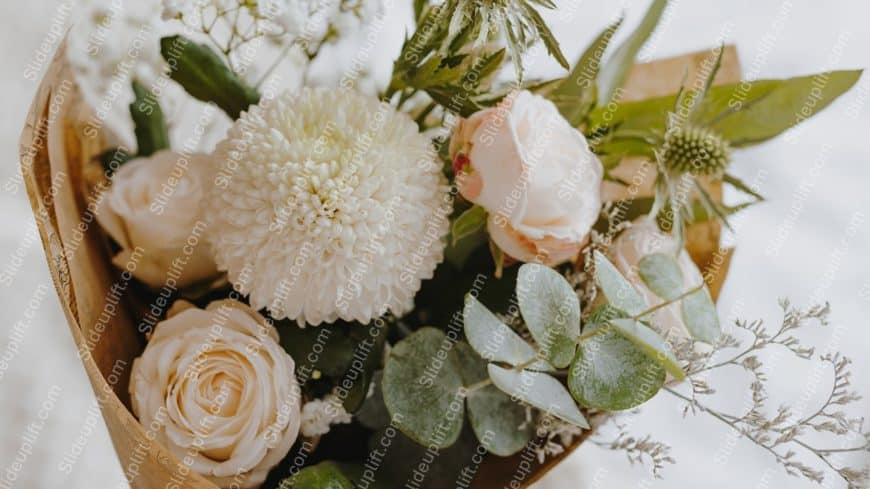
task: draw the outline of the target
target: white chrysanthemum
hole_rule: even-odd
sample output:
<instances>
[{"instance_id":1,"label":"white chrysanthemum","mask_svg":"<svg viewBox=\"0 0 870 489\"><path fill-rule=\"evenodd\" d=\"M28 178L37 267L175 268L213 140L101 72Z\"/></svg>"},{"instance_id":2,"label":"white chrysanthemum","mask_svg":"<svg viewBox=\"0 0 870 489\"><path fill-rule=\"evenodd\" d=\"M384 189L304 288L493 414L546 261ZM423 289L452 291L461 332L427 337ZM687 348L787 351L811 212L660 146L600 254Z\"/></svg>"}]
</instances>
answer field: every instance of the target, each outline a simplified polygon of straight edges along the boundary
<instances>
[{"instance_id":1,"label":"white chrysanthemum","mask_svg":"<svg viewBox=\"0 0 870 489\"><path fill-rule=\"evenodd\" d=\"M217 149L218 177L209 195L206 216L217 263L240 293L249 294L253 308L267 308L275 318L290 318L302 323L317 324L341 319L366 323L389 310L398 315L409 310L423 279L430 278L442 258L451 202L446 183L428 142L410 118L377 99L341 89L307 88L296 94L288 92L243 114Z\"/></svg>"}]
</instances>

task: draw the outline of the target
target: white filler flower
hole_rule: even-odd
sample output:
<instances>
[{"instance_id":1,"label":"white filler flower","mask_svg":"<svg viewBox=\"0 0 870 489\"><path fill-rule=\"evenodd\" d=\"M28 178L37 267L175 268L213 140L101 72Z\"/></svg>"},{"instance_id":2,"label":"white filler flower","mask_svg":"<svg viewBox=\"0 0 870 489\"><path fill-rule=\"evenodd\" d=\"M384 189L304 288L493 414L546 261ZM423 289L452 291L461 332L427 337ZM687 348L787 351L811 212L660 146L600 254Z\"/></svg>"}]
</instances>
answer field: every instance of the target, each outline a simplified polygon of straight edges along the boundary
<instances>
[{"instance_id":1,"label":"white filler flower","mask_svg":"<svg viewBox=\"0 0 870 489\"><path fill-rule=\"evenodd\" d=\"M267 308L275 318L289 318L314 325L339 319L366 323L389 310L398 315L410 310L422 280L431 277L442 256L453 201L431 145L410 118L377 99L342 89L306 88L297 93L286 93L253 107L236 122L216 151L218 172L213 189L209 192L206 215L218 267L226 272L238 292L249 294L253 308Z\"/></svg>"}]
</instances>

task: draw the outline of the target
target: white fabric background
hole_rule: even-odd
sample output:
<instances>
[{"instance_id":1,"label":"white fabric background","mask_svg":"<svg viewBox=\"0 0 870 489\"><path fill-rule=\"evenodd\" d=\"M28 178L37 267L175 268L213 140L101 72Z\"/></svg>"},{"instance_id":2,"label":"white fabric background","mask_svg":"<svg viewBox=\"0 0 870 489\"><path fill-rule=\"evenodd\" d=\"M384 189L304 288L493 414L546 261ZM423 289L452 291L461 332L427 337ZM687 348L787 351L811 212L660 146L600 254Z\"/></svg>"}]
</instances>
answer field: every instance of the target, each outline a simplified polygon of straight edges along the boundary
<instances>
[{"instance_id":1,"label":"white fabric background","mask_svg":"<svg viewBox=\"0 0 870 489\"><path fill-rule=\"evenodd\" d=\"M760 147L738 152L732 170L747 180L758 180L769 202L744 212L737 220L737 251L720 307L721 315L778 320L777 298L788 297L800 305L829 298L834 308L832 326L803 335L822 349L840 350L855 360L854 385L870 395L870 332L865 321L870 311L870 236L867 186L870 181L870 105L870 81L865 77L854 91L796 131ZM38 411L54 385L60 388L59 397L28 457L15 487L124 487L120 468L94 404L94 396L76 356L64 319L55 299L24 191L4 187L0 194L3 212L0 222L0 268L17 271L9 284L0 284L0 307L5 318L0 327L0 349L8 345L8 334L16 320L29 324L18 354L0 380L0 470L5 470L20 449L26 424L38 420ZM737 46L745 69L761 77L782 77L809 73L828 68L870 67L870 29L866 26L870 5L864 0L810 1L678 0L643 55L647 60L710 47L724 31ZM768 454L744 440L735 440L719 422L705 417L681 419L682 406L664 394L645 405L640 415L628 420L632 435L650 435L671 445L678 465L666 468L664 480L651 480L646 467L628 465L623 455L586 445L539 484L541 489L588 487L689 488L702 486L712 488L815 487L785 475ZM17 170L18 136L36 86L22 74L56 15L58 2L51 0L0 3L0 47L5 65L0 79L4 103L2 123L2 183L10 182ZM627 11L627 25L633 25L648 2L589 0L572 3L575 15L548 15L568 57L573 59L582 47L620 11ZM805 365L777 360L771 363L777 394L770 404L799 402L803 396L817 400L829 388L825 379L817 386L807 382L814 372ZM740 403L746 394L745 378L736 373L713 378L725 402ZM540 60L534 71L557 74L557 66L549 60ZM65 457L76 461L68 475L60 468ZM30 299L37 298L32 319L27 319ZM870 415L869 401L862 401L858 408ZM781 240L778 254L764 253ZM843 487L834 477L829 487ZM396 44L382 56L388 60Z\"/></svg>"}]
</instances>

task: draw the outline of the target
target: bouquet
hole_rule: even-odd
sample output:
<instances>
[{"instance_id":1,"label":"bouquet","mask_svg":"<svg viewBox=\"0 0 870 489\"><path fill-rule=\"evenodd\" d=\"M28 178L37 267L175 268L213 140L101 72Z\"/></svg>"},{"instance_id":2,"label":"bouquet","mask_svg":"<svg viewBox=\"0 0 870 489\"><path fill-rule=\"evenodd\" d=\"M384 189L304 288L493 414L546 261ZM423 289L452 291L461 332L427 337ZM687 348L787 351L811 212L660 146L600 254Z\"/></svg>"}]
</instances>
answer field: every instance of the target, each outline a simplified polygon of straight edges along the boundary
<instances>
[{"instance_id":1,"label":"bouquet","mask_svg":"<svg viewBox=\"0 0 870 489\"><path fill-rule=\"evenodd\" d=\"M838 453L870 451L862 420L836 409L859 398L848 386L847 358L815 354L792 331L826 319L827 305L800 309L783 300L783 324L769 331L758 321L721 325L714 303L732 251L720 244L720 230L733 215L764 199L755 187L728 172L740 149L767 141L819 112L858 81L861 71L833 71L790 79L739 81L735 51L723 44L693 57L670 60L669 73L687 71L673 92L648 88L660 64L634 65L668 3L658 0L620 45L610 46L622 19L605 28L573 63L566 58L540 13L557 7L547 0L413 2L413 21L385 84L366 83L366 60L354 59L336 83L317 83L308 72L352 20L357 30L377 27L386 8L352 0L302 1L164 1L162 28L176 31L159 39L160 68L146 77L137 70L126 87L135 150L105 124L103 107L88 104L65 61L54 62L23 135L22 165L56 284L130 483L136 487L315 488L526 487L602 426L658 395L674 396L690 413L708 415L734 428L794 475L821 483L837 477L851 487L865 487L869 470L841 464ZM810 418L767 406L767 380L758 352L782 347L799 358L832 364L835 384L825 404ZM750 409L728 414L703 399L716 390L708 381L710 371L733 365L753 375ZM664 443L621 435L606 444L660 471L672 460ZM531 79L523 61L542 49L565 69L557 79ZM180 126L197 138L222 121L226 129L212 149L200 153L170 136ZM840 448L815 443L815 431L841 437ZM746 197L738 204L722 203L723 185ZM173 90L183 94L186 109L170 101ZM297 87L281 87L286 76L301 80Z\"/></svg>"}]
</instances>

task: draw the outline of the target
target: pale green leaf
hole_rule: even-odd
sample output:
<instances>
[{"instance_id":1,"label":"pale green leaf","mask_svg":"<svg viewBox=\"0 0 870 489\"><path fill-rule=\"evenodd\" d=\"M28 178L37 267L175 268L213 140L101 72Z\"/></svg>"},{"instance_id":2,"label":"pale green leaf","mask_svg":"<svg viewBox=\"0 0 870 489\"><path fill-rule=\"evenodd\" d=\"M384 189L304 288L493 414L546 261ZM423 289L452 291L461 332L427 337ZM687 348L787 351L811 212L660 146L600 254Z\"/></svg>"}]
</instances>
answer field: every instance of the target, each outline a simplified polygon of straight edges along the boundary
<instances>
[{"instance_id":1,"label":"pale green leaf","mask_svg":"<svg viewBox=\"0 0 870 489\"><path fill-rule=\"evenodd\" d=\"M655 395L664 383L666 374L661 364L649 358L639 347L612 328L605 326L596 326L592 328L605 328L606 330L583 341L580 345L576 357L569 370L568 385L573 397L583 406L609 411L615 411L633 408L645 402Z\"/></svg>"},{"instance_id":2,"label":"pale green leaf","mask_svg":"<svg viewBox=\"0 0 870 489\"><path fill-rule=\"evenodd\" d=\"M526 408L493 385L488 385L469 393L466 397L469 421L478 440L489 452L499 456L510 456L522 450L534 435L534 425L526 421ZM462 376L466 387L485 380L488 376L486 360L477 355L466 343L456 343L457 350L460 360Z\"/></svg>"},{"instance_id":3,"label":"pale green leaf","mask_svg":"<svg viewBox=\"0 0 870 489\"><path fill-rule=\"evenodd\" d=\"M708 291L705 287L686 297L681 302L681 315L688 330L693 337L698 340L709 344L713 344L718 340L721 335L721 329L717 312L714 304L710 296Z\"/></svg>"},{"instance_id":4,"label":"pale green leaf","mask_svg":"<svg viewBox=\"0 0 870 489\"><path fill-rule=\"evenodd\" d=\"M548 361L557 368L565 367L573 360L575 353L576 341L580 333L580 308L578 296L565 278L553 269L539 264L529 263L521 266L518 274L516 290L520 309L527 327Z\"/></svg>"},{"instance_id":5,"label":"pale green leaf","mask_svg":"<svg viewBox=\"0 0 870 489\"><path fill-rule=\"evenodd\" d=\"M672 375L675 379L680 380L685 379L685 373L667 343L660 335L650 328L640 322L630 319L614 319L607 323L613 327L623 336L639 347L639 349L651 359L662 365L666 371Z\"/></svg>"},{"instance_id":6,"label":"pale green leaf","mask_svg":"<svg viewBox=\"0 0 870 489\"><path fill-rule=\"evenodd\" d=\"M325 461L313 466L306 467L290 478L283 480L278 489L353 489L353 485L347 478L336 464L330 461Z\"/></svg>"},{"instance_id":7,"label":"pale green leaf","mask_svg":"<svg viewBox=\"0 0 870 489\"><path fill-rule=\"evenodd\" d=\"M513 398L518 399L551 415L580 427L588 429L589 425L564 385L552 377L546 374L527 370L519 371L512 369L505 369L490 363L488 370L490 377L495 385Z\"/></svg>"},{"instance_id":8,"label":"pale green leaf","mask_svg":"<svg viewBox=\"0 0 870 489\"><path fill-rule=\"evenodd\" d=\"M644 311L649 307L643 295L625 278L621 274L611 262L599 251L595 251L594 255L595 267L595 277L598 284L608 301L616 308L625 311L631 315L639 314Z\"/></svg>"},{"instance_id":9,"label":"pale green leaf","mask_svg":"<svg viewBox=\"0 0 870 489\"><path fill-rule=\"evenodd\" d=\"M655 253L644 256L638 263L638 273L641 279L648 288L659 297L670 301L675 299L683 293L684 285L683 275L678 262L672 255L661 253Z\"/></svg>"},{"instance_id":10,"label":"pale green leaf","mask_svg":"<svg viewBox=\"0 0 870 489\"><path fill-rule=\"evenodd\" d=\"M458 394L463 384L452 343L441 330L427 327L417 331L395 345L386 361L383 373L382 387L385 404L392 418L403 433L421 445L442 448L452 445L459 438L464 418L464 404Z\"/></svg>"},{"instance_id":11,"label":"pale green leaf","mask_svg":"<svg viewBox=\"0 0 870 489\"><path fill-rule=\"evenodd\" d=\"M587 113L594 105L597 92L595 80L599 72L604 53L615 32L622 23L622 17L598 35L582 54L570 73L548 97L555 103L564 117L571 125L576 126L580 124Z\"/></svg>"},{"instance_id":12,"label":"pale green leaf","mask_svg":"<svg viewBox=\"0 0 870 489\"><path fill-rule=\"evenodd\" d=\"M489 361L502 362L517 366L533 360L536 356L535 349L501 321L475 298L469 295L466 299L464 310L464 328L466 336L470 344L479 355Z\"/></svg>"},{"instance_id":13,"label":"pale green leaf","mask_svg":"<svg viewBox=\"0 0 870 489\"><path fill-rule=\"evenodd\" d=\"M667 4L667 0L654 0L638 26L632 33L616 50L602 67L598 77L599 101L598 106L606 105L610 101L616 90L623 86L637 55L647 40L654 31Z\"/></svg>"}]
</instances>

